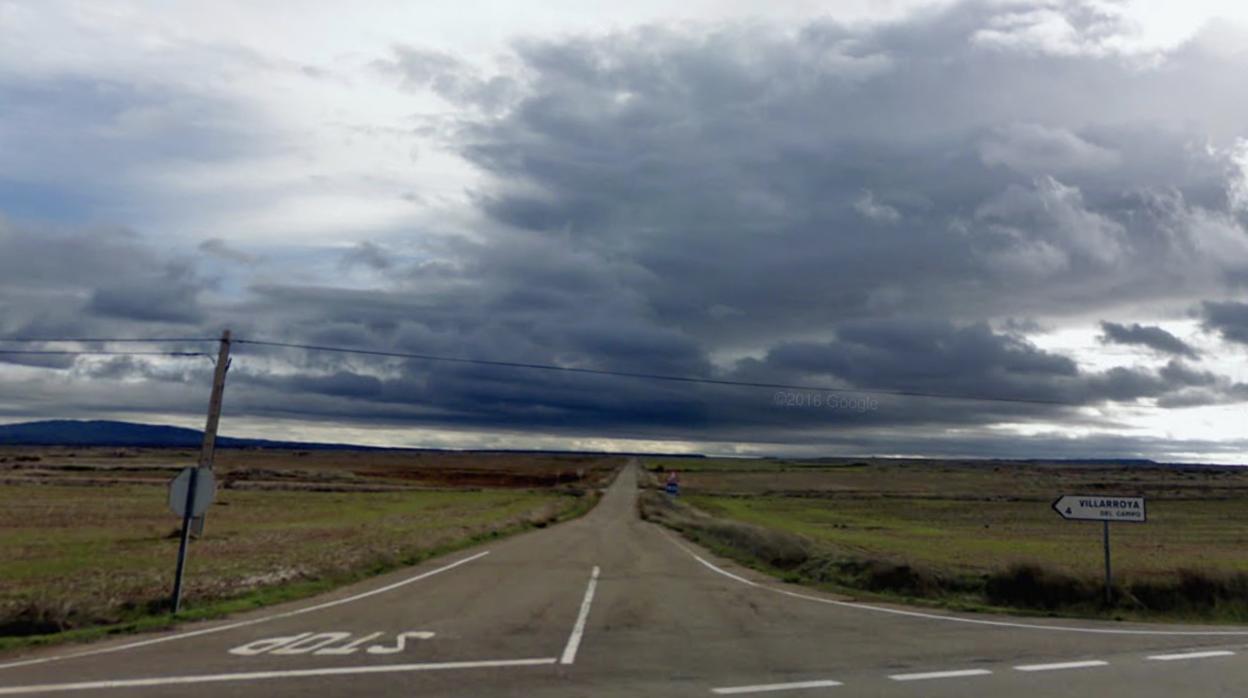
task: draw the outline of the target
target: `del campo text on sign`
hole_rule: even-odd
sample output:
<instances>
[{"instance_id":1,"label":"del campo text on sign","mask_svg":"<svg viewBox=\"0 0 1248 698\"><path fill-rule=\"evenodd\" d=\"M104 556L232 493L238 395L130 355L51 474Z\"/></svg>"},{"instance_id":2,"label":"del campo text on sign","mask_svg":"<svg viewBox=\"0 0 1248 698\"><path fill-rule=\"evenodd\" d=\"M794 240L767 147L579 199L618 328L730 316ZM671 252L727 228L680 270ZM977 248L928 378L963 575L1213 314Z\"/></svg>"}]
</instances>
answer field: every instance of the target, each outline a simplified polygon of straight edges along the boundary
<instances>
[{"instance_id":1,"label":"del campo text on sign","mask_svg":"<svg viewBox=\"0 0 1248 698\"><path fill-rule=\"evenodd\" d=\"M1052 508L1065 519L1141 523L1146 522L1146 505L1143 497L1123 497L1099 495L1065 495L1054 502Z\"/></svg>"}]
</instances>

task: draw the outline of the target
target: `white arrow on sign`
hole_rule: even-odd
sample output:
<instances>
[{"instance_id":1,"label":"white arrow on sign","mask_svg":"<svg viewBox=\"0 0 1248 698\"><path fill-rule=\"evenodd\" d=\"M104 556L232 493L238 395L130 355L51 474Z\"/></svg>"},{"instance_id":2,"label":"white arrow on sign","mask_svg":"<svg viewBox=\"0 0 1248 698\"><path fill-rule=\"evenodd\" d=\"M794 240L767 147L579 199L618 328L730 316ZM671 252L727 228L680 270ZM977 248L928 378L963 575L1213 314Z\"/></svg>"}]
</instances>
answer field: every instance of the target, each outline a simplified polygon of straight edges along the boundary
<instances>
[{"instance_id":1,"label":"white arrow on sign","mask_svg":"<svg viewBox=\"0 0 1248 698\"><path fill-rule=\"evenodd\" d=\"M1146 519L1145 499L1141 497L1128 497L1097 495L1065 495L1053 502L1052 508L1065 519L1138 523L1144 523Z\"/></svg>"},{"instance_id":2,"label":"white arrow on sign","mask_svg":"<svg viewBox=\"0 0 1248 698\"><path fill-rule=\"evenodd\" d=\"M183 470L170 482L169 491L169 505L172 511L179 517L184 517L192 473L197 468L189 467ZM204 513L215 498L215 480L210 469L201 468L197 478L195 496L191 516L196 517Z\"/></svg>"}]
</instances>

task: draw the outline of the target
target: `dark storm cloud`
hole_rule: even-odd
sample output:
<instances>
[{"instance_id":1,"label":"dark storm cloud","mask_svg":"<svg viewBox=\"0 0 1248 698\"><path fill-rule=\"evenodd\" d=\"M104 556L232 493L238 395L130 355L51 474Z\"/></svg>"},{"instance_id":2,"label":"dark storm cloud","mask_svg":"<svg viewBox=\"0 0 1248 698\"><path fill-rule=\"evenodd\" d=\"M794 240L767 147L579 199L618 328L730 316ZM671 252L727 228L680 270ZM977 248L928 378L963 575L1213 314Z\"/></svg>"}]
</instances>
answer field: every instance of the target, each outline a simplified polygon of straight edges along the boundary
<instances>
[{"instance_id":1,"label":"dark storm cloud","mask_svg":"<svg viewBox=\"0 0 1248 698\"><path fill-rule=\"evenodd\" d=\"M1225 401L1240 388L1208 372L1192 371L1176 360L1155 371L1117 367L1101 372L1082 372L1070 358L1042 350L1016 336L996 333L984 324L958 327L939 320L891 321L859 321L838 327L834 342L798 342L782 344L770 350L764 359L743 361L738 371L751 380L809 381L823 377L835 379L830 385L867 386L896 391L918 391L946 395L1055 402L1076 405L1155 399L1185 399L1187 404Z\"/></svg>"},{"instance_id":2,"label":"dark storm cloud","mask_svg":"<svg viewBox=\"0 0 1248 698\"><path fill-rule=\"evenodd\" d=\"M1101 322L1103 334L1101 342L1128 345L1143 346L1162 353L1193 359L1198 358L1198 352L1188 344L1162 328L1154 326L1145 326L1135 322L1129 326L1110 322Z\"/></svg>"},{"instance_id":3,"label":"dark storm cloud","mask_svg":"<svg viewBox=\"0 0 1248 698\"><path fill-rule=\"evenodd\" d=\"M1001 315L1070 313L1150 299L1200 298L1248 260L1248 244L1227 206L1226 157L1192 147L1215 136L1225 148L1240 127L1220 114L1192 129L1188 115L1157 95L1221 90L1243 58L1210 56L1196 43L1174 51L1157 70L1098 46L1109 18L1075 6L1066 14L1075 35L1049 47L1029 28L1027 14L971 3L866 31L822 21L793 34L737 24L696 35L656 27L592 39L522 44L528 87L499 118L463 123L459 147L503 184L478 192L482 208L503 224L562 237L578 247L635 260L656 279L650 302L658 317L720 342L757 344L760 332L783 337L843 319L901 312L926 312L969 320ZM1220 91L1212 98L1233 113L1248 118L1248 98ZM709 311L716 307L738 312L728 323Z\"/></svg>"},{"instance_id":4,"label":"dark storm cloud","mask_svg":"<svg viewBox=\"0 0 1248 698\"><path fill-rule=\"evenodd\" d=\"M109 283L95 290L85 309L87 312L107 317L143 321L191 324L201 320L205 317L199 306L198 295L203 289L203 283L189 274L190 270L180 265L171 265L165 269L154 274L150 272Z\"/></svg>"},{"instance_id":5,"label":"dark storm cloud","mask_svg":"<svg viewBox=\"0 0 1248 698\"><path fill-rule=\"evenodd\" d=\"M1248 344L1248 303L1230 302L1207 302L1203 304L1204 320L1204 327L1208 330L1217 332L1222 338L1228 341L1243 344Z\"/></svg>"},{"instance_id":6,"label":"dark storm cloud","mask_svg":"<svg viewBox=\"0 0 1248 698\"><path fill-rule=\"evenodd\" d=\"M1163 55L1142 57L1118 53L1111 37L1123 29L1112 17L1076 3L1025 13L994 4L968 3L866 28L819 21L792 30L749 24L637 28L605 35L522 41L492 76L455 57L404 45L373 65L409 91L432 91L457 107L434 131L485 175L469 195L483 221L463 236L396 229L348 249L321 250L322 274L289 274L279 249L251 265L237 288L218 293L205 257L242 261L235 249L209 239L191 259L123 230L44 229L0 223L0 331L142 334L178 329L212 335L228 324L237 336L425 354L848 389L863 388L1058 402L1065 406L878 396L874 409L796 409L776 402L775 391L238 346L227 407L232 415L571 436L661 438L864 452L990 455L1175 453L1214 445L1043 433L1022 441L993 429L1030 422L1111 431L1115 405L1176 407L1248 400L1246 386L1181 362L1195 351L1155 326L1104 324L1107 338L1150 347L1176 357L1160 368L1083 369L1075 358L1040 348L1026 336L1082 316L1112 317L1125 306L1182 309L1202 299L1221 298L1248 265L1248 237L1235 195L1234 141L1248 121L1248 96L1238 85L1248 61L1202 36ZM62 372L94 378L71 400L66 383L22 378L28 415L109 405L135 411L198 412L209 368L205 361L79 361ZM1208 303L1205 324L1230 341L1248 341L1238 305ZM60 102L45 96L25 125ZM369 278L370 288L348 287L342 276ZM124 108L92 107L115 120Z\"/></svg>"},{"instance_id":7,"label":"dark storm cloud","mask_svg":"<svg viewBox=\"0 0 1248 698\"><path fill-rule=\"evenodd\" d=\"M0 218L0 329L0 336L79 336L101 331L107 336L114 336L118 327L127 328L125 321L194 324L206 318L198 295L212 284L188 261L166 257L152 249L149 242L130 230L114 228L78 229L20 224Z\"/></svg>"}]
</instances>

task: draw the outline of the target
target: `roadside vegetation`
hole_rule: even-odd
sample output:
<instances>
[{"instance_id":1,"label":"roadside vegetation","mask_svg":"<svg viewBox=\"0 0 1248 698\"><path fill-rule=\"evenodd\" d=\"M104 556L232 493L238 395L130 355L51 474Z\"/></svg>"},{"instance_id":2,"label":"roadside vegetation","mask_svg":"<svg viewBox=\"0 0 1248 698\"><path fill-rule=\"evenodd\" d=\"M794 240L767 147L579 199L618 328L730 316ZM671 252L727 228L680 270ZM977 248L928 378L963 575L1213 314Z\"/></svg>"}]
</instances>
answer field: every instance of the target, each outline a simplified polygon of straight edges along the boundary
<instances>
[{"instance_id":1,"label":"roadside vegetation","mask_svg":"<svg viewBox=\"0 0 1248 698\"><path fill-rule=\"evenodd\" d=\"M597 500L597 491L616 464L605 458L562 478L558 486L527 486L540 468L514 462L512 481L503 477L507 470L491 459L488 477L481 468L458 468L462 477L452 477L445 463L423 466L428 472L420 478L408 471L406 479L437 483L438 488L403 486L405 475L381 468L388 479L360 478L347 469L323 468L317 477L290 476L290 470L281 468L266 476L264 487L245 479L255 466L234 471L233 483L218 492L216 503L210 508L205 538L191 544L181 620L215 616L303 597L493 538L547 525L586 513ZM167 612L178 543L179 520L168 510L165 483L129 472L107 479L100 465L57 472L50 464L47 476L33 477L27 472L0 486L0 649L165 626L173 622ZM220 469L219 481L231 482L231 469ZM485 488L465 484L483 482L496 486Z\"/></svg>"},{"instance_id":2,"label":"roadside vegetation","mask_svg":"<svg viewBox=\"0 0 1248 698\"><path fill-rule=\"evenodd\" d=\"M1169 469L1139 466L866 461L855 463L811 462L783 465L775 461L734 460L723 470L676 461L648 462L650 490L641 495L642 516L669 526L718 553L792 582L819 586L864 598L902 600L957 609L1118 618L1248 622L1248 474L1235 470ZM1149 498L1149 523L1112 525L1114 575L1113 602L1105 602L1100 523L1062 521L1048 506L1057 495L1068 493L1143 495ZM673 467L683 472L682 496L674 499L658 492L659 473Z\"/></svg>"}]
</instances>

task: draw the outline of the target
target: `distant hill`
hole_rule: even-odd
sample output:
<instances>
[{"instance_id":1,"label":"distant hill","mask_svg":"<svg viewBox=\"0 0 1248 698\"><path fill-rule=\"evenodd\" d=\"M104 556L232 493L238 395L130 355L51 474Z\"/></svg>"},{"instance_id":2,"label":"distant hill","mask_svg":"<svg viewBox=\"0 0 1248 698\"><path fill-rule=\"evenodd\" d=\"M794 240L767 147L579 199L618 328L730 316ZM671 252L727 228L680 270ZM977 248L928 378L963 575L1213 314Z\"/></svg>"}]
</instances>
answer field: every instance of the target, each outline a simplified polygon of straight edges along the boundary
<instances>
[{"instance_id":1,"label":"distant hill","mask_svg":"<svg viewBox=\"0 0 1248 698\"><path fill-rule=\"evenodd\" d=\"M202 443L202 431L187 428L101 420L82 421L74 420L48 420L6 425L0 425L0 446L66 446L85 447L94 446L198 449ZM450 452L454 449L408 448L393 448L348 444L299 442L238 438L219 436L216 445L221 448L260 448L314 450L352 450L356 451L409 450L428 452ZM487 453L546 453L576 455L638 455L684 457L705 457L701 455L589 451L534 450L522 449L488 449L474 452Z\"/></svg>"},{"instance_id":2,"label":"distant hill","mask_svg":"<svg viewBox=\"0 0 1248 698\"><path fill-rule=\"evenodd\" d=\"M95 446L199 448L202 442L202 431L186 428L113 421L48 420L0 426L0 445ZM372 447L333 444L318 444L224 437L218 437L217 446L225 448L368 449Z\"/></svg>"}]
</instances>

